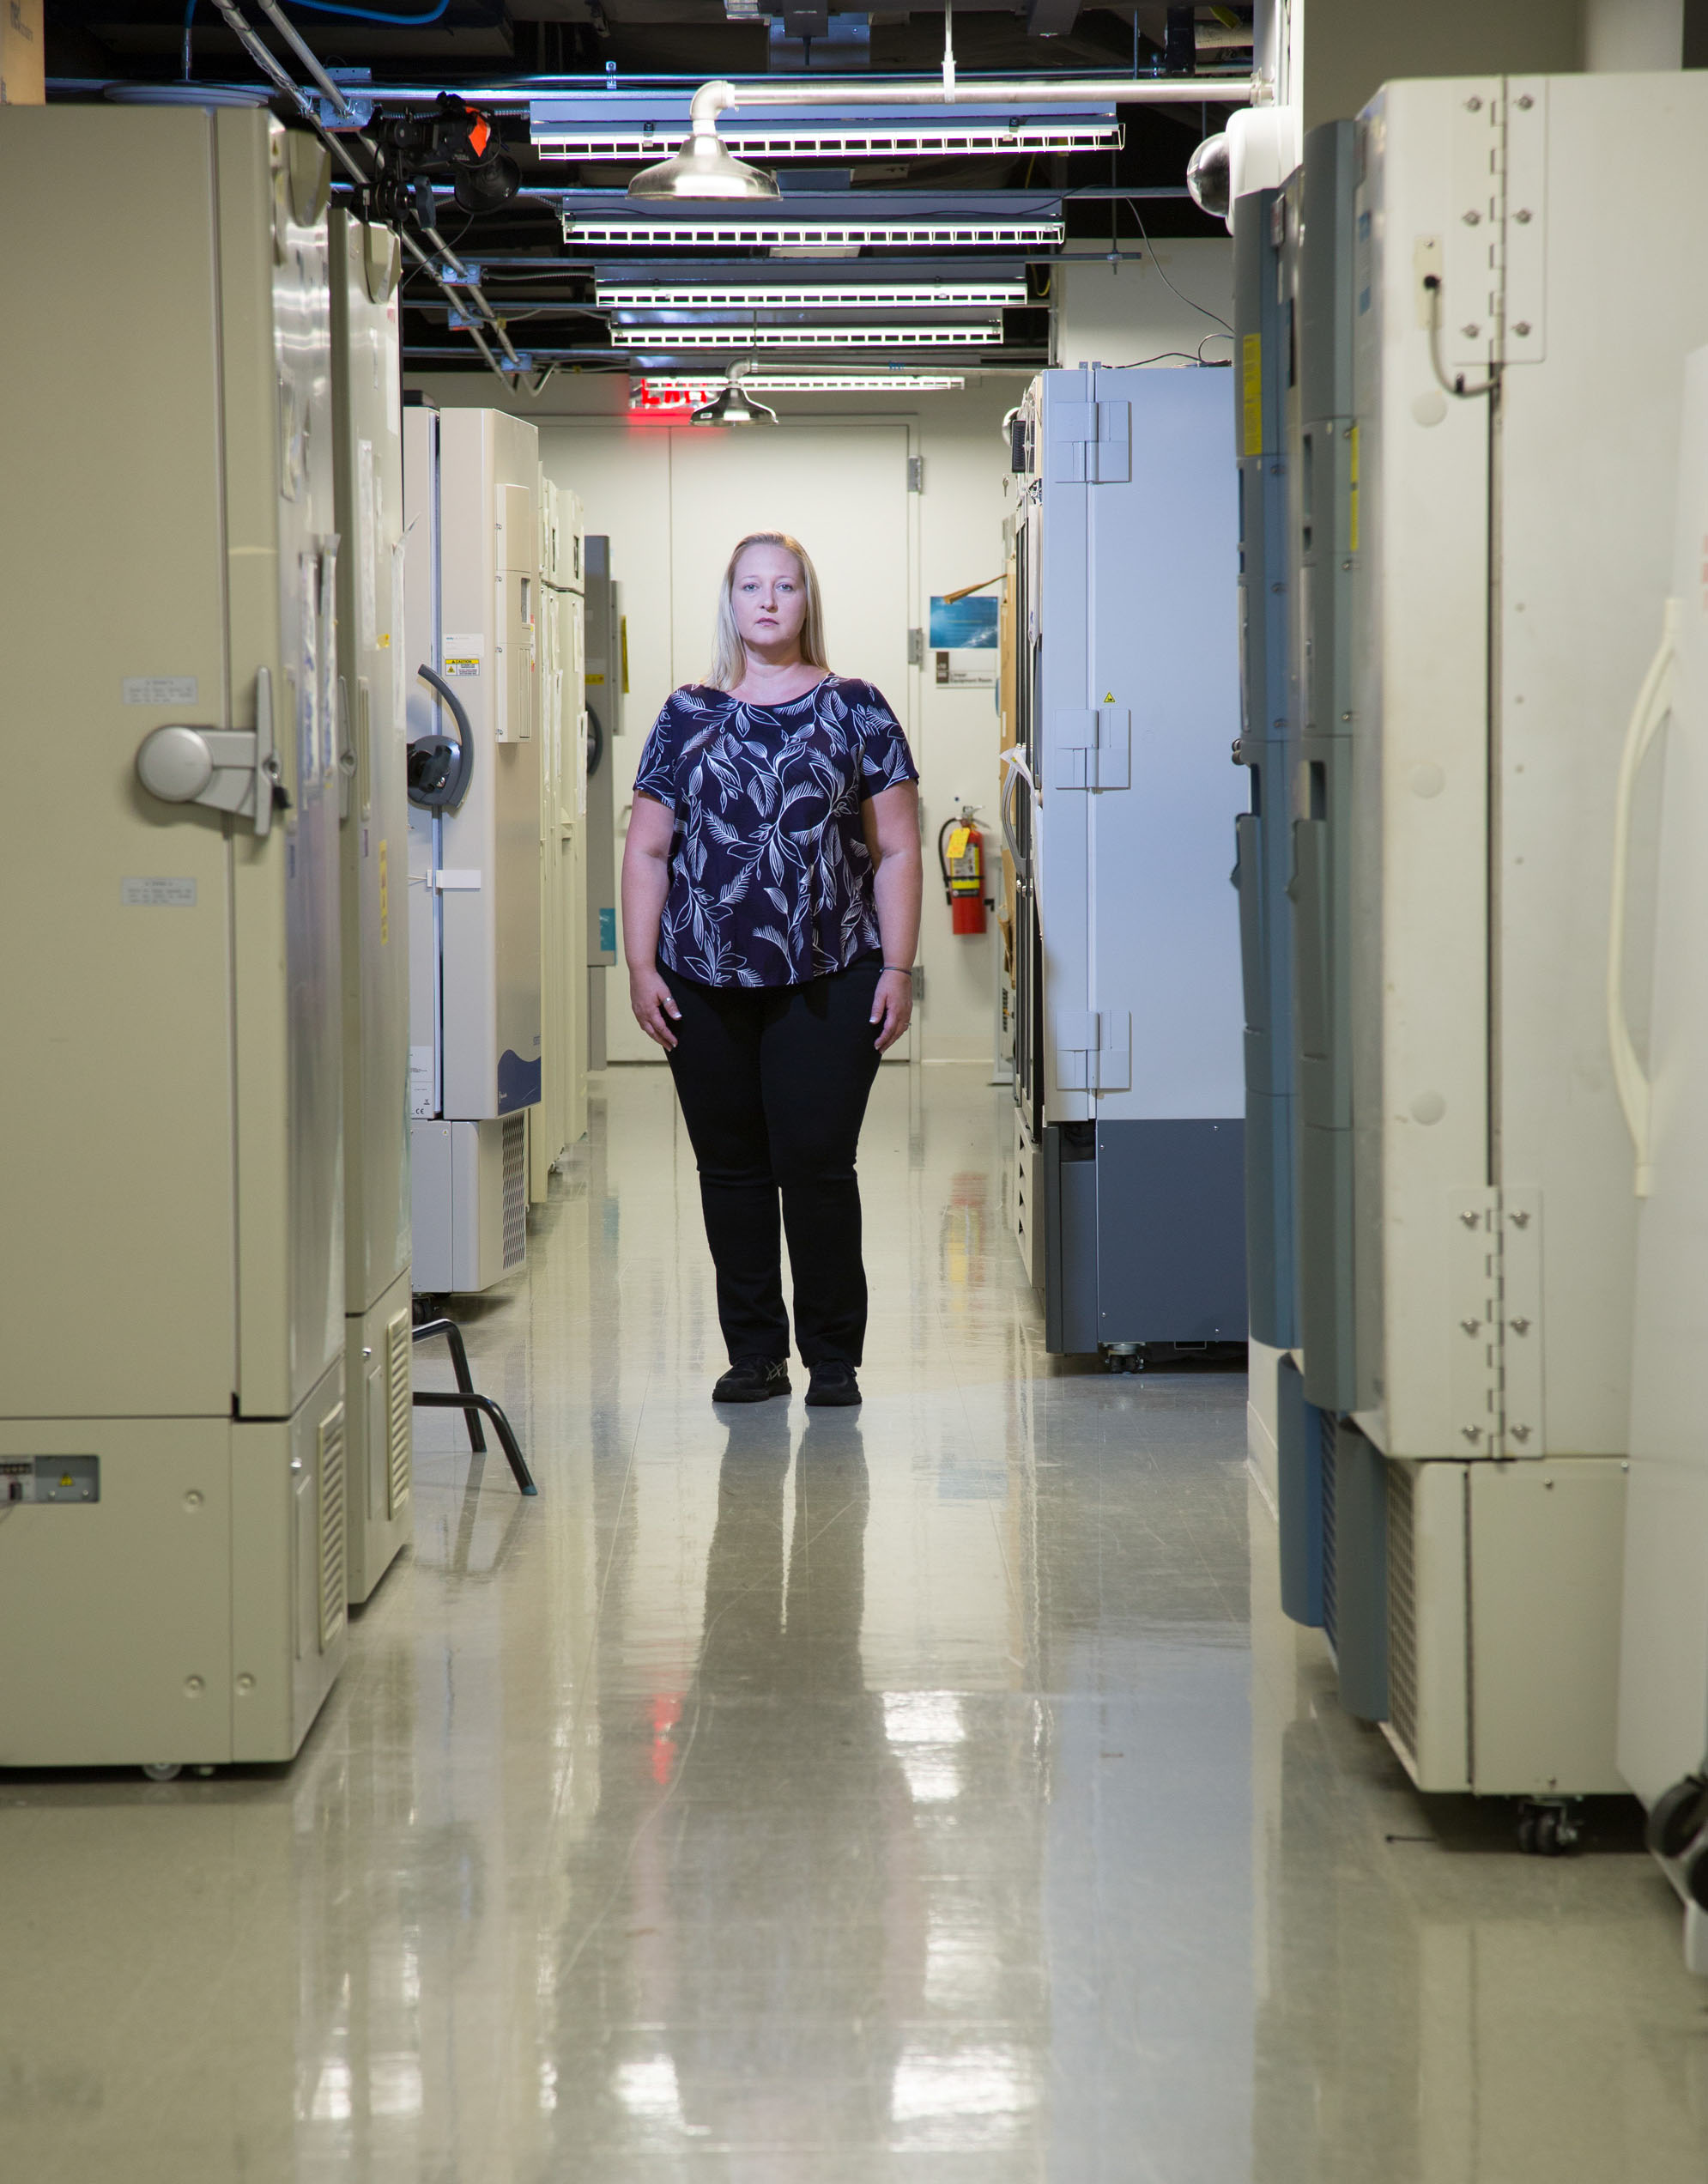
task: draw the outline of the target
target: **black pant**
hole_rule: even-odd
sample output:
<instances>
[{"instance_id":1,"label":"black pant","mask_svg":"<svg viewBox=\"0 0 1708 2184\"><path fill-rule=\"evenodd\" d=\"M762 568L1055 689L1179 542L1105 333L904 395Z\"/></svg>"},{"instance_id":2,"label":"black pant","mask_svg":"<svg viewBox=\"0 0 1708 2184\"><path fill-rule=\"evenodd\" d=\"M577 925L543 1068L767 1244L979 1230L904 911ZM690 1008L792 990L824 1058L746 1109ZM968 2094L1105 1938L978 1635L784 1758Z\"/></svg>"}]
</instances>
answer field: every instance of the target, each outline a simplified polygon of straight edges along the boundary
<instances>
[{"instance_id":1,"label":"black pant","mask_svg":"<svg viewBox=\"0 0 1708 2184\"><path fill-rule=\"evenodd\" d=\"M869 1014L882 962L869 955L840 973L791 987L706 987L660 967L681 1013L669 1062L700 1174L704 1220L716 1271L719 1319L731 1362L786 1359L790 1332L782 1294L779 1198L793 1276L796 1340L808 1368L831 1362L861 1362L867 1310L856 1156L861 1122L879 1063Z\"/></svg>"}]
</instances>

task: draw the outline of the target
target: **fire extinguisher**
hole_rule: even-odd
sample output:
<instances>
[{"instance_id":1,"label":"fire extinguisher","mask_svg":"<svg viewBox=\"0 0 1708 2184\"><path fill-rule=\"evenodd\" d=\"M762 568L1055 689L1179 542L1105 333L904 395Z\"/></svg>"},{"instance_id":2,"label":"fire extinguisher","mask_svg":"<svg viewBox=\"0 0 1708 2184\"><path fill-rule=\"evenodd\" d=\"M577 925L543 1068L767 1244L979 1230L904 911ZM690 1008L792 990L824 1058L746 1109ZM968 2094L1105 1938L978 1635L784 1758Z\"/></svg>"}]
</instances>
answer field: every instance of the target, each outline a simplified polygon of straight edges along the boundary
<instances>
[{"instance_id":1,"label":"fire extinguisher","mask_svg":"<svg viewBox=\"0 0 1708 2184\"><path fill-rule=\"evenodd\" d=\"M975 820L975 807L963 804L959 818L946 821L939 834L938 852L946 900L952 911L952 930L956 936L980 935L986 931L986 909L984 895L983 837Z\"/></svg>"}]
</instances>

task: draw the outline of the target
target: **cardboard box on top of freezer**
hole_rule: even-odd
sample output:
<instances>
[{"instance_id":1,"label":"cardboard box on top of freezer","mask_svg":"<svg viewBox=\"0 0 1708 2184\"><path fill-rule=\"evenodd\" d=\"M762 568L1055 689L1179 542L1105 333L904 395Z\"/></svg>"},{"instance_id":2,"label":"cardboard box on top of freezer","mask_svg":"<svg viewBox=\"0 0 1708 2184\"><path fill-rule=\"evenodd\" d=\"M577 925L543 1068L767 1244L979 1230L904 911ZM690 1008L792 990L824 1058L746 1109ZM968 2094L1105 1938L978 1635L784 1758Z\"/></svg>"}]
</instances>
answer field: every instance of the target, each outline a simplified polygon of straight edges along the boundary
<instances>
[{"instance_id":1,"label":"cardboard box on top of freezer","mask_svg":"<svg viewBox=\"0 0 1708 2184\"><path fill-rule=\"evenodd\" d=\"M45 105L43 0L0 0L0 105Z\"/></svg>"}]
</instances>

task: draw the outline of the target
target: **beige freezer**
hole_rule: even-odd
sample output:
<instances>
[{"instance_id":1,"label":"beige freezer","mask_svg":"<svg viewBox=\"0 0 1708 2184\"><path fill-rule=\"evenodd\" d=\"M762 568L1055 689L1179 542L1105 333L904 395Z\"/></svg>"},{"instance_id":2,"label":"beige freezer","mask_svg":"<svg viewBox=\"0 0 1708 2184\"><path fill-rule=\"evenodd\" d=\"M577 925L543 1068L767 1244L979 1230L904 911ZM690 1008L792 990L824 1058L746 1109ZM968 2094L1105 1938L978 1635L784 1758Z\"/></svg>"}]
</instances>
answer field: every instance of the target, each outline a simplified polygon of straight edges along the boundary
<instances>
[{"instance_id":1,"label":"beige freezer","mask_svg":"<svg viewBox=\"0 0 1708 2184\"><path fill-rule=\"evenodd\" d=\"M0 545L0 642L7 662L9 794L0 810L8 1036L0 1150L0 1766L286 1760L297 1750L344 1656L346 1593L343 1223L334 534L324 155L263 112L87 107L0 108L0 194L8 207L7 297L0 351L15 428L4 437L0 494L15 512ZM115 215L147 179L147 248Z\"/></svg>"}]
</instances>

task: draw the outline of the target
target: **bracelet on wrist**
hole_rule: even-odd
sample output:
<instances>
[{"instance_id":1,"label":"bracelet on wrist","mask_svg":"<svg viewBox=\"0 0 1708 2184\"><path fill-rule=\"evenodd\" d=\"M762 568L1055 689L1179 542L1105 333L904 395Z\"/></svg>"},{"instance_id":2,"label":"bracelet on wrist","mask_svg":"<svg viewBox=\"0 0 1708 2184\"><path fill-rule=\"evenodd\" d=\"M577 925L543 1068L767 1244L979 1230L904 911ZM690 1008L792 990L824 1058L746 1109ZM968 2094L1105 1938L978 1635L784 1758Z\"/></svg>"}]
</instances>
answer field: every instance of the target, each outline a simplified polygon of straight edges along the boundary
<instances>
[{"instance_id":1,"label":"bracelet on wrist","mask_svg":"<svg viewBox=\"0 0 1708 2184\"><path fill-rule=\"evenodd\" d=\"M912 968L882 964L881 970L884 974L892 973L906 977L911 980L913 975Z\"/></svg>"}]
</instances>

